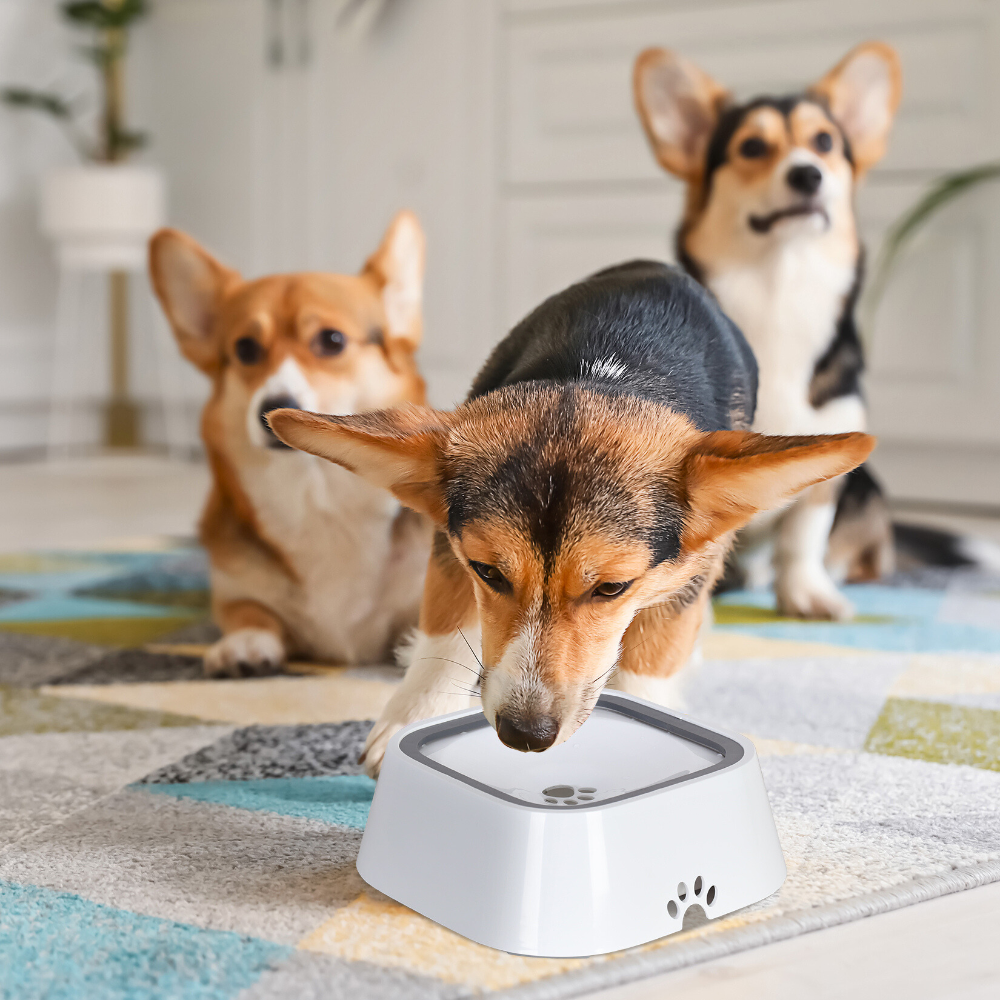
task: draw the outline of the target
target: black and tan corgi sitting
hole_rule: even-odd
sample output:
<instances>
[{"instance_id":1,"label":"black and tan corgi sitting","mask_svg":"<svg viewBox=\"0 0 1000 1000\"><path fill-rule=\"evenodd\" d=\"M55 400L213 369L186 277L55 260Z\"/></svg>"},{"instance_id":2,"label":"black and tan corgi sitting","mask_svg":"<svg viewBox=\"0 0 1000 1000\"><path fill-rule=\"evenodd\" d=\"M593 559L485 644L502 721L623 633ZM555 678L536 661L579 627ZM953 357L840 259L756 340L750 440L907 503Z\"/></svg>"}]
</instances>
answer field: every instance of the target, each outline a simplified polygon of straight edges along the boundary
<instances>
[{"instance_id":1,"label":"black and tan corgi sitting","mask_svg":"<svg viewBox=\"0 0 1000 1000\"><path fill-rule=\"evenodd\" d=\"M413 355L420 341L424 238L416 217L404 211L392 222L379 248L357 276L312 273L271 276L249 282L213 258L192 239L174 230L159 231L149 245L152 283L185 356L212 380L212 392L202 417L202 434L214 482L199 529L209 555L213 614L224 635L204 656L207 674L235 676L275 671L291 656L343 663L386 662L399 635L416 624L431 535L429 524L385 492L335 466L288 448L273 435L264 418L274 407L298 407L344 415L426 400Z\"/></svg>"},{"instance_id":2,"label":"black and tan corgi sitting","mask_svg":"<svg viewBox=\"0 0 1000 1000\"><path fill-rule=\"evenodd\" d=\"M853 205L858 180L882 157L901 92L900 60L889 46L872 41L857 47L812 87L798 95L735 103L723 86L681 56L658 48L639 55L634 74L635 103L659 164L687 183L686 209L677 236L677 257L688 272L708 287L748 339L760 368L755 430L768 434L805 434L862 431L867 417L859 381L864 361L853 312L860 292L863 257ZM843 619L853 612L831 577L865 579L890 571L893 557L891 525L879 490L863 468L843 482L826 482L805 493L786 512L757 519L739 541L754 583L769 582L773 551L774 584L779 608L789 615Z\"/></svg>"},{"instance_id":3,"label":"black and tan corgi sitting","mask_svg":"<svg viewBox=\"0 0 1000 1000\"><path fill-rule=\"evenodd\" d=\"M603 271L544 302L500 343L477 378L467 401L452 413L415 406L347 417L277 409L268 418L281 440L352 470L434 521L437 530L411 662L404 680L368 737L365 766L376 774L389 738L408 722L461 708L479 684L484 712L504 743L522 751L541 751L568 738L587 717L605 683L662 702L671 701L676 674L688 660L734 532L759 512L780 506L804 489L850 470L866 458L875 442L866 435L768 437L751 432L757 383L756 363L744 338L707 292L691 278L662 264L638 261Z\"/></svg>"}]
</instances>

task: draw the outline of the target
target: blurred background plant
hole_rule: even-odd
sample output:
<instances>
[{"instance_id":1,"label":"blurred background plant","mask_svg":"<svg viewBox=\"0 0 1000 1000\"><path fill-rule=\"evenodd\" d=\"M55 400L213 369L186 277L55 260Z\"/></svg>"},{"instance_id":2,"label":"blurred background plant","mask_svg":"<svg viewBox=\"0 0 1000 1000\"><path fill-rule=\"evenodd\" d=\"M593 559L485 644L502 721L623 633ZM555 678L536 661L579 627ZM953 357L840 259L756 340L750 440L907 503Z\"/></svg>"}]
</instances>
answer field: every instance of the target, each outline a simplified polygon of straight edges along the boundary
<instances>
[{"instance_id":1,"label":"blurred background plant","mask_svg":"<svg viewBox=\"0 0 1000 1000\"><path fill-rule=\"evenodd\" d=\"M907 248L933 216L945 207L983 184L1000 180L1000 162L989 162L945 174L934 181L926 192L889 227L882 243L873 272L872 280L866 296L867 328L871 329L879 306L896 266Z\"/></svg>"},{"instance_id":2,"label":"blurred background plant","mask_svg":"<svg viewBox=\"0 0 1000 1000\"><path fill-rule=\"evenodd\" d=\"M149 12L147 0L69 0L60 7L63 18L74 28L88 35L88 39L80 48L80 53L96 67L100 81L101 104L97 135L89 134L79 123L88 110L82 99L22 86L9 85L0 90L0 99L9 106L38 112L50 116L61 126L82 158L96 162L117 163L124 161L131 152L144 146L148 140L146 134L128 129L124 119L124 64L131 27Z\"/></svg>"}]
</instances>

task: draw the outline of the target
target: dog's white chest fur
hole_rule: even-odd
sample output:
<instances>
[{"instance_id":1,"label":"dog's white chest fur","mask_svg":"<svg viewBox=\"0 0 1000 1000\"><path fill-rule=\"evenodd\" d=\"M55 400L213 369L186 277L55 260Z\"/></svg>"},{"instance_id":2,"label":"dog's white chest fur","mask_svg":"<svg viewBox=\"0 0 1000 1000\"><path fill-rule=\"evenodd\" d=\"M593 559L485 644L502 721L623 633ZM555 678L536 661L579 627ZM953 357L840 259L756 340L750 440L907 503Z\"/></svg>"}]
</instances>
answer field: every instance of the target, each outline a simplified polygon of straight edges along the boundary
<instances>
[{"instance_id":1,"label":"dog's white chest fur","mask_svg":"<svg viewBox=\"0 0 1000 1000\"><path fill-rule=\"evenodd\" d=\"M298 583L273 573L257 577L254 588L290 628L302 654L343 662L373 662L385 656L402 623L412 614L420 595L426 554L394 543L394 524L401 507L389 493L370 485L344 469L304 453L275 451L262 461L239 469L240 482L255 512L262 534L281 551L298 576Z\"/></svg>"},{"instance_id":2,"label":"dog's white chest fur","mask_svg":"<svg viewBox=\"0 0 1000 1000\"><path fill-rule=\"evenodd\" d=\"M707 282L723 309L744 333L756 356L760 372L754 430L765 434L794 434L837 433L864 429L865 417L863 403L858 396L839 397L816 409L809 402L809 388L816 363L833 341L837 321L854 279L854 267L831 261L820 245L799 239L775 247L752 263L734 264L714 269Z\"/></svg>"}]
</instances>

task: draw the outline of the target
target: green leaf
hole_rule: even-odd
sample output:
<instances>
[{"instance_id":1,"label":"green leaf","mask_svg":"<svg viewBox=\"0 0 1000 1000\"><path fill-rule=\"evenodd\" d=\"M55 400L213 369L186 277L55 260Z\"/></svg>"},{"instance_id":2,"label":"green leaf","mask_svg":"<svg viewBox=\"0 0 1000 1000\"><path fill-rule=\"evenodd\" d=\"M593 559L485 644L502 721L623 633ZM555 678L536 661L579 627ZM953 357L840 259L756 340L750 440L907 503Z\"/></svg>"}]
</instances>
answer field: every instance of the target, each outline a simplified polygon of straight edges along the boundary
<instances>
[{"instance_id":1,"label":"green leaf","mask_svg":"<svg viewBox=\"0 0 1000 1000\"><path fill-rule=\"evenodd\" d=\"M62 5L62 13L66 19L80 25L102 30L126 29L130 24L149 13L147 0L122 0L117 4L99 0L70 0Z\"/></svg>"},{"instance_id":2,"label":"green leaf","mask_svg":"<svg viewBox=\"0 0 1000 1000\"><path fill-rule=\"evenodd\" d=\"M101 45L82 46L78 49L86 59L98 68L102 70L116 60L124 56L126 47L117 44Z\"/></svg>"},{"instance_id":3,"label":"green leaf","mask_svg":"<svg viewBox=\"0 0 1000 1000\"><path fill-rule=\"evenodd\" d=\"M112 11L98 0L72 0L62 5L63 16L69 20L87 26L103 29L110 27L109 20Z\"/></svg>"},{"instance_id":4,"label":"green leaf","mask_svg":"<svg viewBox=\"0 0 1000 1000\"><path fill-rule=\"evenodd\" d=\"M108 144L110 153L114 156L121 153L125 153L146 147L149 138L147 133L120 129L111 133Z\"/></svg>"},{"instance_id":5,"label":"green leaf","mask_svg":"<svg viewBox=\"0 0 1000 1000\"><path fill-rule=\"evenodd\" d=\"M57 118L66 120L72 118L72 110L69 104L58 94L36 91L27 88L15 87L5 87L0 92L0 100L13 107L36 110L47 113Z\"/></svg>"},{"instance_id":6,"label":"green leaf","mask_svg":"<svg viewBox=\"0 0 1000 1000\"><path fill-rule=\"evenodd\" d=\"M885 290L893 267L904 249L928 219L942 208L964 194L982 184L1000 179L1000 163L986 163L968 169L945 175L934 182L926 193L889 228L882 244L868 296L869 312L873 316Z\"/></svg>"}]
</instances>

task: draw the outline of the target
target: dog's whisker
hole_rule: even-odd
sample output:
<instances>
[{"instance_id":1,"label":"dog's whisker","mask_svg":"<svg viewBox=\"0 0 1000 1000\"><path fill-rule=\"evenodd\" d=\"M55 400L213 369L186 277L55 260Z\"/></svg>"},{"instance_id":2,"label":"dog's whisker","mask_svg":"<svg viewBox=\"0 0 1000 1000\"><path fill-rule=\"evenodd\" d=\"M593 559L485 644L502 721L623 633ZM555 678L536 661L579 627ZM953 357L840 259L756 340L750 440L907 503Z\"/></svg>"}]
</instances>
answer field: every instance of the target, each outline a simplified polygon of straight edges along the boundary
<instances>
[{"instance_id":1,"label":"dog's whisker","mask_svg":"<svg viewBox=\"0 0 1000 1000\"><path fill-rule=\"evenodd\" d=\"M481 695L477 691L454 688L450 690L435 689L431 689L431 693L451 697L459 695L477 700L481 700Z\"/></svg>"},{"instance_id":2,"label":"dog's whisker","mask_svg":"<svg viewBox=\"0 0 1000 1000\"><path fill-rule=\"evenodd\" d=\"M445 678L452 688L467 693L477 693L479 688L464 683L459 680L452 678Z\"/></svg>"},{"instance_id":3,"label":"dog's whisker","mask_svg":"<svg viewBox=\"0 0 1000 1000\"><path fill-rule=\"evenodd\" d=\"M592 683L594 685L600 683L614 671L618 668L618 661L617 660L609 666L609 668L596 678Z\"/></svg>"},{"instance_id":4,"label":"dog's whisker","mask_svg":"<svg viewBox=\"0 0 1000 1000\"><path fill-rule=\"evenodd\" d=\"M482 672L485 668L480 657L476 652L460 627L458 627L458 631L476 660L480 667L480 676L482 676Z\"/></svg>"},{"instance_id":5,"label":"dog's whisker","mask_svg":"<svg viewBox=\"0 0 1000 1000\"><path fill-rule=\"evenodd\" d=\"M597 692L604 686L609 678L618 667L617 659L609 668L596 678L589 682L585 690L585 701L589 701L593 696Z\"/></svg>"},{"instance_id":6,"label":"dog's whisker","mask_svg":"<svg viewBox=\"0 0 1000 1000\"><path fill-rule=\"evenodd\" d=\"M635 649L655 636L651 634L622 650L619 659L619 663L622 655Z\"/></svg>"},{"instance_id":7,"label":"dog's whisker","mask_svg":"<svg viewBox=\"0 0 1000 1000\"><path fill-rule=\"evenodd\" d=\"M475 676L477 680L481 680L481 673L475 670L467 665L455 660L444 657L436 656L426 656L417 658L414 662L420 662L426 660L439 660L460 666L467 670Z\"/></svg>"}]
</instances>

